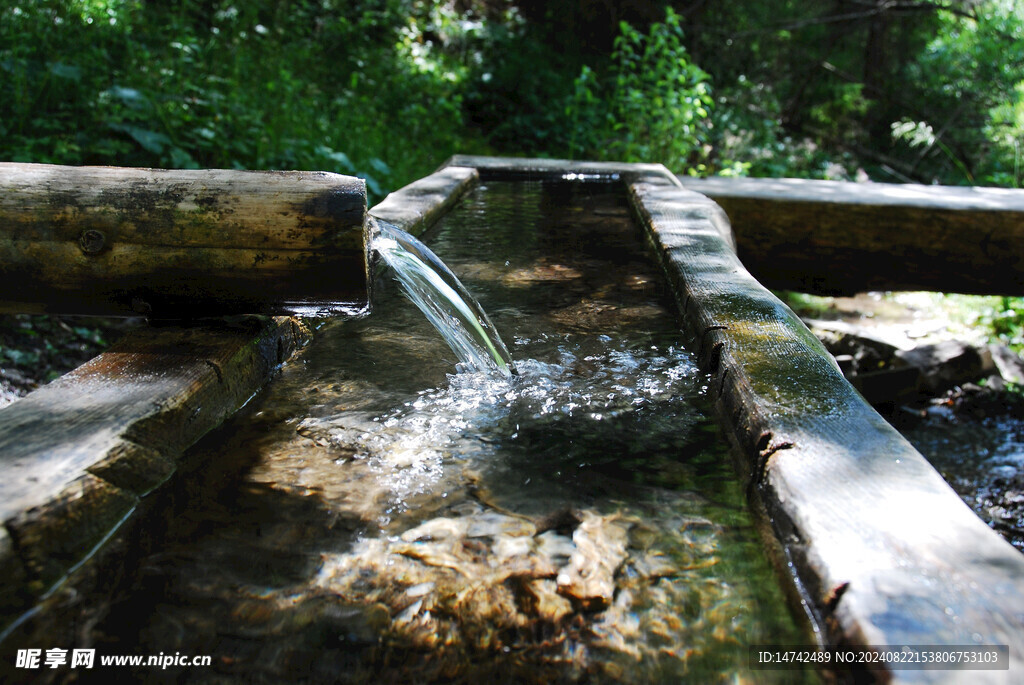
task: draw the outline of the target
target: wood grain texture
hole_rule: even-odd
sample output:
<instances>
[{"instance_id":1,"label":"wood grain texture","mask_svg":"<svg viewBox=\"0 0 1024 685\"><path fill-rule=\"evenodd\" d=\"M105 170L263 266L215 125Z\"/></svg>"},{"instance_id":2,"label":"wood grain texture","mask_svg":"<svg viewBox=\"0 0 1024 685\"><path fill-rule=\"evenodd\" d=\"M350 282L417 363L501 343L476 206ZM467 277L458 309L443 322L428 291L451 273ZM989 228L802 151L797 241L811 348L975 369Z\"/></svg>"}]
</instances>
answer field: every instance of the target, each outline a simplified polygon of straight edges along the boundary
<instances>
[{"instance_id":1,"label":"wood grain texture","mask_svg":"<svg viewBox=\"0 0 1024 685\"><path fill-rule=\"evenodd\" d=\"M4 525L0 544L0 567L23 568L23 580L7 588L8 606L23 607L25 598L38 597L83 560L130 514L140 498L166 480L174 471L181 452L232 414L258 390L281 361L308 338L308 332L293 318L242 317L226 322L210 322L190 327L158 327L136 330L105 353L0 411L0 520Z\"/></svg>"},{"instance_id":2,"label":"wood grain texture","mask_svg":"<svg viewBox=\"0 0 1024 685\"><path fill-rule=\"evenodd\" d=\"M737 235L739 256L747 268L766 286L820 293L843 294L873 290L929 290L983 294L1024 295L1024 190L840 182L797 179L683 179L682 185L711 197L725 209Z\"/></svg>"},{"instance_id":3,"label":"wood grain texture","mask_svg":"<svg viewBox=\"0 0 1024 685\"><path fill-rule=\"evenodd\" d=\"M0 296L0 311L102 314L144 314L161 317L290 312L304 306L365 307L367 297L364 222L366 204L363 180L322 172L139 169L0 163L0 277L9 285Z\"/></svg>"}]
</instances>

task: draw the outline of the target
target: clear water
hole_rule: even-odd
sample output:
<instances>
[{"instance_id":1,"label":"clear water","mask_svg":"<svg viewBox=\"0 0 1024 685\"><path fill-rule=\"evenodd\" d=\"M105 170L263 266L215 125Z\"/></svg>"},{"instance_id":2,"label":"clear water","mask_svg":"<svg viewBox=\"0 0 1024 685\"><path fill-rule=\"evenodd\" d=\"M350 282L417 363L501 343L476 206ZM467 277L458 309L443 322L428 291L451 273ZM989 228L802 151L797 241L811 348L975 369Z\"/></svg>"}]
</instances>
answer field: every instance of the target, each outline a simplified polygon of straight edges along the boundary
<instances>
[{"instance_id":1,"label":"clear water","mask_svg":"<svg viewBox=\"0 0 1024 685\"><path fill-rule=\"evenodd\" d=\"M934 407L920 420L911 421L905 416L896 425L908 440L924 455L968 505L987 523L1018 549L1024 551L1024 401L1017 399L1002 407L986 407L977 417L968 411L955 413L944 407Z\"/></svg>"},{"instance_id":2,"label":"clear water","mask_svg":"<svg viewBox=\"0 0 1024 685\"><path fill-rule=\"evenodd\" d=\"M492 183L475 191L444 220L431 244L480 300L511 341L520 376L452 372L459 360L395 287L383 289L373 315L359 321L330 321L247 412L190 451L181 474L141 529L147 537L135 580L123 587L89 633L99 653L211 654L214 667L133 675L183 682L798 682L808 674L747 670L747 644L808 641L786 605L749 513L722 437L703 412L705 379L681 344L676 318L620 192L595 192L591 184Z\"/></svg>"},{"instance_id":3,"label":"clear water","mask_svg":"<svg viewBox=\"0 0 1024 685\"><path fill-rule=\"evenodd\" d=\"M486 313L453 273L427 246L410 234L389 223L371 218L371 232L370 249L385 261L409 298L436 328L460 360L458 371L483 372L494 370L507 378L515 373L515 368L507 349Z\"/></svg>"}]
</instances>

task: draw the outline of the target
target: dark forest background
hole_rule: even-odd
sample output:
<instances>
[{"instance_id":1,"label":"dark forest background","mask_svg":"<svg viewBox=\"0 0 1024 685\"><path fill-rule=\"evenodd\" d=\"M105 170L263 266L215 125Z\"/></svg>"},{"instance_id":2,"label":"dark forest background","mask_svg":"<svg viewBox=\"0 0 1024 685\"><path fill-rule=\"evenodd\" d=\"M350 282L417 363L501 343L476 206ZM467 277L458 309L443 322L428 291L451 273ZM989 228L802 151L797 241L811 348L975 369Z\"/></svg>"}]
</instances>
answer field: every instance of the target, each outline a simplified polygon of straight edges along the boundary
<instances>
[{"instance_id":1,"label":"dark forest background","mask_svg":"<svg viewBox=\"0 0 1024 685\"><path fill-rule=\"evenodd\" d=\"M136 166L327 170L364 176L374 198L430 171L455 152L661 162L679 174L780 176L1018 187L1022 182L1021 143L1024 138L1024 11L1016 0L689 0L670 2L655 0L246 0L8 0L0 13L0 160Z\"/></svg>"}]
</instances>

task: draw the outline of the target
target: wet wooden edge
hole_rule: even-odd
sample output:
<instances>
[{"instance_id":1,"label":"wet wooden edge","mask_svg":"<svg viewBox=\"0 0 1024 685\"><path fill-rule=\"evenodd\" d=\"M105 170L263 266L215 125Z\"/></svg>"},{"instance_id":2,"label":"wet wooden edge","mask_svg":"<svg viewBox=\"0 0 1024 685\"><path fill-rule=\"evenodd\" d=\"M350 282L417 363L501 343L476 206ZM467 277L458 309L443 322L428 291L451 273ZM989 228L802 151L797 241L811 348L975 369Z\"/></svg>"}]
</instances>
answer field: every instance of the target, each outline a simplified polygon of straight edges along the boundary
<instances>
[{"instance_id":1,"label":"wet wooden edge","mask_svg":"<svg viewBox=\"0 0 1024 685\"><path fill-rule=\"evenodd\" d=\"M461 165L446 166L391 193L382 201L368 211L372 218L390 223L413 235L422 237L433 227L435 223L455 205L463 195L477 185L480 179L478 171L474 168ZM368 255L367 262L370 275L369 281L371 289L384 266L375 255Z\"/></svg>"},{"instance_id":2,"label":"wet wooden edge","mask_svg":"<svg viewBox=\"0 0 1024 685\"><path fill-rule=\"evenodd\" d=\"M132 513L140 499L171 477L184 450L244 405L270 377L274 370L308 339L308 331L298 320L287 317L244 316L187 326L167 326L138 329L94 359L0 411L0 570L7 572L0 594L0 632L79 567Z\"/></svg>"},{"instance_id":3,"label":"wet wooden edge","mask_svg":"<svg viewBox=\"0 0 1024 685\"><path fill-rule=\"evenodd\" d=\"M798 179L681 178L683 186L711 197L725 209L736 232L740 256L746 266L765 286L821 293L844 294L874 290L925 290L1002 295L1024 294L1024 190L1012 189L845 182Z\"/></svg>"},{"instance_id":4,"label":"wet wooden edge","mask_svg":"<svg viewBox=\"0 0 1024 685\"><path fill-rule=\"evenodd\" d=\"M711 199L685 188L664 167L648 165L584 164L559 161L454 157L450 164L475 165L485 178L556 178L580 171L616 175L627 185L637 213L673 287L692 346L710 377L716 415L739 451L752 491L771 517L772 528L832 644L844 646L1009 644L1012 671L923 671L879 669L868 675L897 682L1009 682L1024 651L1024 556L990 529L961 500L919 452L868 405L842 375L831 356L793 312L754 279L739 260L723 230L721 211Z\"/></svg>"},{"instance_id":5,"label":"wet wooden edge","mask_svg":"<svg viewBox=\"0 0 1024 685\"><path fill-rule=\"evenodd\" d=\"M414 235L422 235L461 198L463 194L473 187L479 181L479 172L471 166L454 164L445 167L390 194L382 201L369 210L371 216L390 223Z\"/></svg>"}]
</instances>

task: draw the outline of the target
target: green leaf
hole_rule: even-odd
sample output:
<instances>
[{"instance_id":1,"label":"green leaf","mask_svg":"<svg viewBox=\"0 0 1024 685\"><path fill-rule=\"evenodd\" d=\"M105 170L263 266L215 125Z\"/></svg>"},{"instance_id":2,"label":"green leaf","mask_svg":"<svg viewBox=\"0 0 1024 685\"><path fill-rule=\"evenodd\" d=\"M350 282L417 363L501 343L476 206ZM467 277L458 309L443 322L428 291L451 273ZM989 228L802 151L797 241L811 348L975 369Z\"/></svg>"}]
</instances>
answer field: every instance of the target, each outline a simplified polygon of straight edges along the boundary
<instances>
[{"instance_id":1,"label":"green leaf","mask_svg":"<svg viewBox=\"0 0 1024 685\"><path fill-rule=\"evenodd\" d=\"M384 161L375 157L370 159L368 163L372 168L383 176L387 176L391 174L391 169Z\"/></svg>"},{"instance_id":2,"label":"green leaf","mask_svg":"<svg viewBox=\"0 0 1024 685\"><path fill-rule=\"evenodd\" d=\"M321 145L316 148L315 152L319 155L328 159L336 163L346 171L350 171L353 167L351 160L345 153L336 151L325 145Z\"/></svg>"},{"instance_id":3,"label":"green leaf","mask_svg":"<svg viewBox=\"0 0 1024 685\"><path fill-rule=\"evenodd\" d=\"M172 168L191 169L197 169L201 167L188 152L176 146L171 148L170 153L170 159Z\"/></svg>"},{"instance_id":4,"label":"green leaf","mask_svg":"<svg viewBox=\"0 0 1024 685\"><path fill-rule=\"evenodd\" d=\"M149 98L137 89L118 86L113 86L102 93L134 109L148 109L152 106Z\"/></svg>"},{"instance_id":5,"label":"green leaf","mask_svg":"<svg viewBox=\"0 0 1024 685\"><path fill-rule=\"evenodd\" d=\"M82 75L82 71L79 67L58 62L52 62L47 65L50 73L56 76L76 82L81 81Z\"/></svg>"},{"instance_id":6,"label":"green leaf","mask_svg":"<svg viewBox=\"0 0 1024 685\"><path fill-rule=\"evenodd\" d=\"M162 153L166 146L170 145L172 142L169 137L163 134L127 124L115 123L111 123L107 125L112 129L126 133L131 137L142 147L147 151L156 154Z\"/></svg>"}]
</instances>

